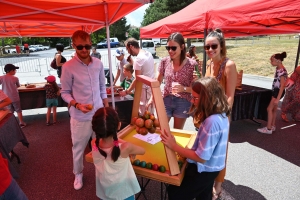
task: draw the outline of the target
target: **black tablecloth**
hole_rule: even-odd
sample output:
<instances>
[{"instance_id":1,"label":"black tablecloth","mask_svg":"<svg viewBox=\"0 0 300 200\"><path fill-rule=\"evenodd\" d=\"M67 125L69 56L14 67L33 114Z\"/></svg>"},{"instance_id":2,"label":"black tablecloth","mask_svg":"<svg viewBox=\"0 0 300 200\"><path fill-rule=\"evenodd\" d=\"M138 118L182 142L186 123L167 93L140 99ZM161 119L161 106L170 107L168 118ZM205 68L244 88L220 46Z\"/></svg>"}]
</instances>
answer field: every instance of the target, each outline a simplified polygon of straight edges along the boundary
<instances>
[{"instance_id":1,"label":"black tablecloth","mask_svg":"<svg viewBox=\"0 0 300 200\"><path fill-rule=\"evenodd\" d=\"M33 91L19 92L20 99L21 105L22 110L39 108L43 108L46 107L46 94L45 90L36 90L38 91ZM133 104L133 99L134 98L129 95L128 95L122 100L121 101L120 96L115 96L115 108L119 115L120 121L121 119L122 124L121 128L122 128L126 126L130 123ZM67 103L59 96L58 101L58 107L67 107ZM108 100L111 107L112 105L112 98L108 95Z\"/></svg>"},{"instance_id":2,"label":"black tablecloth","mask_svg":"<svg viewBox=\"0 0 300 200\"><path fill-rule=\"evenodd\" d=\"M232 121L234 121L244 119L254 119L252 118L261 119L267 121L268 116L267 115L267 108L272 96L272 91L269 89L261 88L253 86L246 85L242 85L242 90L236 90L235 93L234 102L232 110Z\"/></svg>"},{"instance_id":3,"label":"black tablecloth","mask_svg":"<svg viewBox=\"0 0 300 200\"><path fill-rule=\"evenodd\" d=\"M13 114L9 113L7 116L0 121L0 151L3 157L7 159L9 164L9 168L11 173L14 178L18 178L18 174L12 165L10 161L10 157L9 154L13 149L18 142L22 142L24 146L28 146L29 144L21 128L20 127L16 118Z\"/></svg>"}]
</instances>

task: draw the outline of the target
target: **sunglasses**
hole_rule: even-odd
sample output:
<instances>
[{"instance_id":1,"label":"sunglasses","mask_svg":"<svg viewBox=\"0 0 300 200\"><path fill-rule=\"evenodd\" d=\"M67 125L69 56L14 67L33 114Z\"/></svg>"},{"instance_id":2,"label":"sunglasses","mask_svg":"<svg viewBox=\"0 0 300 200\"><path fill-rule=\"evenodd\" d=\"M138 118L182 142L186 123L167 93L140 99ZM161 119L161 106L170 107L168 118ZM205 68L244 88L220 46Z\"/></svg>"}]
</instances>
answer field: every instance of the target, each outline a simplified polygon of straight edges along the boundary
<instances>
[{"instance_id":1,"label":"sunglasses","mask_svg":"<svg viewBox=\"0 0 300 200\"><path fill-rule=\"evenodd\" d=\"M204 48L205 50L209 50L210 48L214 50L218 48L218 44L213 44L211 45L205 45Z\"/></svg>"},{"instance_id":2,"label":"sunglasses","mask_svg":"<svg viewBox=\"0 0 300 200\"><path fill-rule=\"evenodd\" d=\"M76 49L81 50L84 48L87 50L90 50L92 47L92 45L87 45L87 44L83 46L84 45L78 45L78 46L74 44L76 48Z\"/></svg>"},{"instance_id":3,"label":"sunglasses","mask_svg":"<svg viewBox=\"0 0 300 200\"><path fill-rule=\"evenodd\" d=\"M176 51L177 47L175 46L167 46L165 47L167 51L170 51L171 48L172 51Z\"/></svg>"}]
</instances>

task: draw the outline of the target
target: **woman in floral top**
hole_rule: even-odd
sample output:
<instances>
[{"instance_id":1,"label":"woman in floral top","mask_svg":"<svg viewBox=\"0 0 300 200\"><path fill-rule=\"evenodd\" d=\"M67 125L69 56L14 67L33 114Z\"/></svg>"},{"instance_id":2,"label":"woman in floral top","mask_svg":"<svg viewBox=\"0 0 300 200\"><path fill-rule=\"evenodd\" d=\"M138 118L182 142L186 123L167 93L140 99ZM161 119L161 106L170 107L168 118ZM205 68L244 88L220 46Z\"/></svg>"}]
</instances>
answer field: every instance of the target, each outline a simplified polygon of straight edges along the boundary
<instances>
[{"instance_id":1,"label":"woman in floral top","mask_svg":"<svg viewBox=\"0 0 300 200\"><path fill-rule=\"evenodd\" d=\"M46 106L48 109L47 108L46 121L46 125L49 126L50 124L51 107L52 109L53 107L53 124L57 123L56 122L56 109L58 105L58 97L60 94L60 89L57 84L56 82L56 78L53 76L48 76L47 78L46 76L47 84L45 85L46 95Z\"/></svg>"},{"instance_id":2,"label":"woman in floral top","mask_svg":"<svg viewBox=\"0 0 300 200\"><path fill-rule=\"evenodd\" d=\"M174 116L174 128L179 129L183 129L186 120L189 116L189 109L191 105L191 84L193 80L193 72L197 63L196 61L186 57L186 48L184 39L182 35L177 32L170 35L168 39L166 48L169 54L169 56L162 59L159 67L159 71L157 80L161 83L164 77L165 81L165 85L163 91L163 98L165 107L169 121Z\"/></svg>"},{"instance_id":3,"label":"woman in floral top","mask_svg":"<svg viewBox=\"0 0 300 200\"><path fill-rule=\"evenodd\" d=\"M285 68L282 63L282 62L287 55L286 52L284 52L280 54L275 54L270 58L270 62L272 66L276 66L276 69L272 86L272 98L270 103L267 109L268 113L268 119L267 126L263 128L257 129L258 132L268 134L272 134L272 132L276 130L275 122L276 120L276 116L278 105L279 100L284 96L285 92L285 83L288 76L287 77L287 72Z\"/></svg>"}]
</instances>

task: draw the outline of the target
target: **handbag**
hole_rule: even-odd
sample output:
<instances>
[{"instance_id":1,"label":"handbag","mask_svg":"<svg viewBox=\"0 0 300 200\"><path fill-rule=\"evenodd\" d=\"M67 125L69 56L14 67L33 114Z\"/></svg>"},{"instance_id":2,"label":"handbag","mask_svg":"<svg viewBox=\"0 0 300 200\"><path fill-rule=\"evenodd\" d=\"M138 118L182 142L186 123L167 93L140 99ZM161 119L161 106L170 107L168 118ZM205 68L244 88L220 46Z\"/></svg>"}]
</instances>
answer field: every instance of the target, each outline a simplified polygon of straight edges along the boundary
<instances>
[{"instance_id":1,"label":"handbag","mask_svg":"<svg viewBox=\"0 0 300 200\"><path fill-rule=\"evenodd\" d=\"M50 65L51 67L52 68L57 70L56 59L56 58L55 56Z\"/></svg>"}]
</instances>

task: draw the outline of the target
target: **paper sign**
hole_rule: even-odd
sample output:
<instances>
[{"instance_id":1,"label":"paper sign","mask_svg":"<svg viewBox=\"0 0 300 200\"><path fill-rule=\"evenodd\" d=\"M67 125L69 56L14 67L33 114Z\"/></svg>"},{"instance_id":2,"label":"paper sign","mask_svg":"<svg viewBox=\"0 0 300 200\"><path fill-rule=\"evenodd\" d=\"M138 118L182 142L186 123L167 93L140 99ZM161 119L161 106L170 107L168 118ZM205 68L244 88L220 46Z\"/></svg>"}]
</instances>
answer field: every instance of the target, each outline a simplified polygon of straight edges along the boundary
<instances>
[{"instance_id":1,"label":"paper sign","mask_svg":"<svg viewBox=\"0 0 300 200\"><path fill-rule=\"evenodd\" d=\"M153 145L161 141L160 134L155 133L151 134L153 133L149 133L146 135L136 134L132 137L134 137L141 140Z\"/></svg>"}]
</instances>

